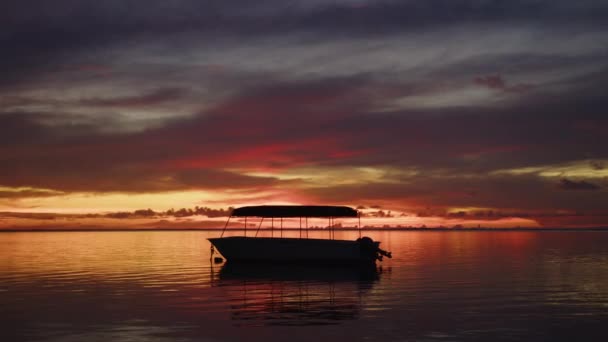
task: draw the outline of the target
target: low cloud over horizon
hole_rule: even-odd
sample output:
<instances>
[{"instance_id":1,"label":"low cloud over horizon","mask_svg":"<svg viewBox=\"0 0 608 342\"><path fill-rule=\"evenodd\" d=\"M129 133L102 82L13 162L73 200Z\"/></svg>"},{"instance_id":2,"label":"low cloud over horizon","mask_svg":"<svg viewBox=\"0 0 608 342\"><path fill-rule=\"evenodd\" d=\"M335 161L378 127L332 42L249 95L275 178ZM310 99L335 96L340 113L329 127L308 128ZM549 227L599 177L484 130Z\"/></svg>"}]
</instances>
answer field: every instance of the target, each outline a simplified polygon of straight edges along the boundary
<instances>
[{"instance_id":1,"label":"low cloud over horizon","mask_svg":"<svg viewBox=\"0 0 608 342\"><path fill-rule=\"evenodd\" d=\"M213 208L266 203L372 205L407 215L393 217L393 225L409 222L404 217L447 219L461 214L460 222L474 226L491 212L507 218L542 226L579 227L608 226L608 117L605 112L608 105L608 5L592 0L575 1L388 1L345 0L321 1L150 1L145 4L129 1L56 1L46 4L8 0L0 5L0 16L6 27L0 38L5 48L0 67L0 212L71 213L130 212L147 207L155 211L208 205ZM20 219L2 216L4 227Z\"/></svg>"}]
</instances>

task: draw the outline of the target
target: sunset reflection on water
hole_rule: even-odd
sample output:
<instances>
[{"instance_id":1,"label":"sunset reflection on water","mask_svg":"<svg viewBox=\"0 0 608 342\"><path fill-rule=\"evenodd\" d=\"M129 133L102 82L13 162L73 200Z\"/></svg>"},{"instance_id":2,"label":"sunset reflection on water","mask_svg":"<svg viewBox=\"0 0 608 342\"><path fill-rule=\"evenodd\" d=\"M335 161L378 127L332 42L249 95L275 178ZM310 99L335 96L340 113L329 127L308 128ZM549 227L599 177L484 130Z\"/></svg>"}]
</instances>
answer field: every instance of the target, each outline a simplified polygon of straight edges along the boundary
<instances>
[{"instance_id":1,"label":"sunset reflection on water","mask_svg":"<svg viewBox=\"0 0 608 342\"><path fill-rule=\"evenodd\" d=\"M372 270L298 267L259 267L211 263L208 237L217 236L218 232L176 231L140 232L78 232L0 233L0 318L6 328L0 334L2 341L134 340L240 340L288 339L292 340L327 339L439 340L444 339L542 339L604 336L603 322L608 318L608 232L422 232L382 231L364 232L393 253L394 259L386 259ZM358 232L338 232L336 238L355 239ZM311 236L323 237L326 232L314 232Z\"/></svg>"}]
</instances>

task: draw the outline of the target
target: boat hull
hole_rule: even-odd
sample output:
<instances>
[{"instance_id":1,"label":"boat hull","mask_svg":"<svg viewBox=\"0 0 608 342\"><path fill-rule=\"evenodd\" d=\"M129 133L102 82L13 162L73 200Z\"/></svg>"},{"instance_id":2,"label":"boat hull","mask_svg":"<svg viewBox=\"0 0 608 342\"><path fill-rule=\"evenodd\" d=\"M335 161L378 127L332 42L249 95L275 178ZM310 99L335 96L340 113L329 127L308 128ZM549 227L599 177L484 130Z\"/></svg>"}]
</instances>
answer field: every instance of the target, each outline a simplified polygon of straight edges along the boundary
<instances>
[{"instance_id":1,"label":"boat hull","mask_svg":"<svg viewBox=\"0 0 608 342\"><path fill-rule=\"evenodd\" d=\"M226 237L225 237L223 238L212 238L208 239L223 256L230 262L260 262L285 263L342 264L373 263L376 259L376 253L367 248L362 247L358 241L317 239L283 238ZM378 248L379 242L374 242L374 246Z\"/></svg>"}]
</instances>

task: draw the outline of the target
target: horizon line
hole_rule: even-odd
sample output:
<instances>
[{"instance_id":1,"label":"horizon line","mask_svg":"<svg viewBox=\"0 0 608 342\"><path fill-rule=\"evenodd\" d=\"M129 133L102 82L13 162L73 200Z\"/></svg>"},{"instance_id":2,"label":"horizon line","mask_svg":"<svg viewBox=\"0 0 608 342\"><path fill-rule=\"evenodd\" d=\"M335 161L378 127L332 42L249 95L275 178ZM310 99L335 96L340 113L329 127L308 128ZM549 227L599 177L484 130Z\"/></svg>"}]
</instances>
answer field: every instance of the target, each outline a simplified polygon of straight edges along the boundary
<instances>
[{"instance_id":1,"label":"horizon line","mask_svg":"<svg viewBox=\"0 0 608 342\"><path fill-rule=\"evenodd\" d=\"M459 228L441 227L427 227L423 228L413 227L400 227L402 228L380 227L376 228L370 227L360 229L356 228L338 228L337 231L439 231L465 232L478 231L608 231L608 226L595 226L591 227L581 227L577 228L571 227L508 227L502 228L480 227ZM6 229L0 229L0 233L31 232L114 232L145 231L221 231L225 228L170 228L166 227L152 228L106 228L92 227L90 228L77 228L73 229L57 228L32 228L16 229L12 228ZM323 228L302 228L302 230L325 231L329 229L325 227ZM226 231L243 231L243 228L227 228ZM281 230L290 231L300 231L300 228L284 228ZM262 231L272 231L272 228L261 228ZM273 230L281 231L280 227ZM249 231L257 230L257 228L253 228Z\"/></svg>"}]
</instances>

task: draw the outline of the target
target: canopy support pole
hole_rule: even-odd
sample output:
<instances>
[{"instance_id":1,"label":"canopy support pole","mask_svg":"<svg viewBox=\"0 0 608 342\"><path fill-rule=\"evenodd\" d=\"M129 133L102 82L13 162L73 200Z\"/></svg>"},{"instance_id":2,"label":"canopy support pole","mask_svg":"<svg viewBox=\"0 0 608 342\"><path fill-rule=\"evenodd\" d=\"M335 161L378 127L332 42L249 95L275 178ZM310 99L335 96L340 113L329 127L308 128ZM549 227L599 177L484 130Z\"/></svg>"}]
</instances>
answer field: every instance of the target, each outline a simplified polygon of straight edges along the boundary
<instances>
[{"instance_id":1,"label":"canopy support pole","mask_svg":"<svg viewBox=\"0 0 608 342\"><path fill-rule=\"evenodd\" d=\"M257 237L259 231L264 220L264 217L262 217L262 218L259 225L257 229L254 237Z\"/></svg>"},{"instance_id":2,"label":"canopy support pole","mask_svg":"<svg viewBox=\"0 0 608 342\"><path fill-rule=\"evenodd\" d=\"M359 238L361 238L361 219L359 211L358 214L358 226L359 234Z\"/></svg>"},{"instance_id":3,"label":"canopy support pole","mask_svg":"<svg viewBox=\"0 0 608 342\"><path fill-rule=\"evenodd\" d=\"M222 238L230 221L231 217L230 215L228 219L229 220L227 220L225 225L220 236L220 238Z\"/></svg>"}]
</instances>

